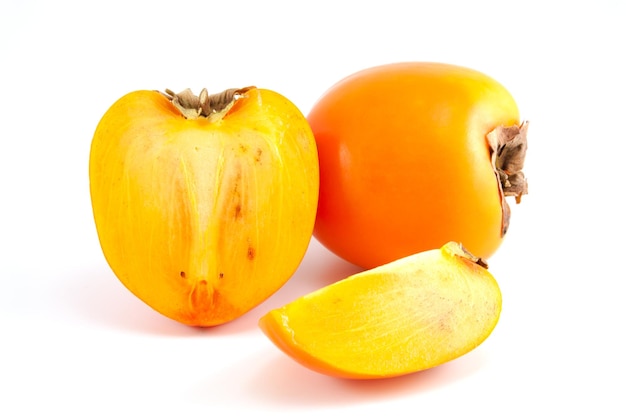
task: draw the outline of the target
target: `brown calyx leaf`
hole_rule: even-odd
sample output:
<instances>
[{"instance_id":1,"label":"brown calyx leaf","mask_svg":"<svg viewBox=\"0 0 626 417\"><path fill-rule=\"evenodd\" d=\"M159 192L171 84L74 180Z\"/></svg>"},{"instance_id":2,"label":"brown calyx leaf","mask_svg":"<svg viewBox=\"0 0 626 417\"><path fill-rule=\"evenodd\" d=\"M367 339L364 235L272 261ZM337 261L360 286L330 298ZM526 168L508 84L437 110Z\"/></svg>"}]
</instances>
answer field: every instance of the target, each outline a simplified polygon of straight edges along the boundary
<instances>
[{"instance_id":1,"label":"brown calyx leaf","mask_svg":"<svg viewBox=\"0 0 626 417\"><path fill-rule=\"evenodd\" d=\"M491 149L492 164L499 184L503 216L502 222L501 235L505 235L509 225L510 215L510 208L504 197L514 196L518 205L521 201L522 195L529 193L527 181L522 171L527 149L527 136L528 122L524 122L518 126L500 126L487 134L487 139Z\"/></svg>"},{"instance_id":2,"label":"brown calyx leaf","mask_svg":"<svg viewBox=\"0 0 626 417\"><path fill-rule=\"evenodd\" d=\"M488 269L488 263L483 259L474 255L461 244L459 244L461 250L466 258L470 260L476 264L486 269Z\"/></svg>"},{"instance_id":3,"label":"brown calyx leaf","mask_svg":"<svg viewBox=\"0 0 626 417\"><path fill-rule=\"evenodd\" d=\"M256 87L247 87L243 88L232 88L216 94L209 94L206 88L203 88L197 97L190 89L186 89L179 93L174 93L171 89L166 89L164 94L181 112L185 118L191 119L195 119L199 117L209 117L214 114L228 110L236 100L249 90Z\"/></svg>"}]
</instances>

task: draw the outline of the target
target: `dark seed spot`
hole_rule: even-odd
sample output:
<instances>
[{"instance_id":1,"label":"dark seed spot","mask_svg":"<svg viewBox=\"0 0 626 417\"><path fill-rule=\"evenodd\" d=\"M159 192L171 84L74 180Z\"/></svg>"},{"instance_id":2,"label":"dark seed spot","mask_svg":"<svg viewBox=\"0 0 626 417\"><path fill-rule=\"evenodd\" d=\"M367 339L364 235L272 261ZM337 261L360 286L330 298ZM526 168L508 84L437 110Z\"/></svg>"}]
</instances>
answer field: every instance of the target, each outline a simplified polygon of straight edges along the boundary
<instances>
[{"instance_id":1,"label":"dark seed spot","mask_svg":"<svg viewBox=\"0 0 626 417\"><path fill-rule=\"evenodd\" d=\"M235 207L235 218L238 219L242 217L242 209L241 204L237 204Z\"/></svg>"},{"instance_id":2,"label":"dark seed spot","mask_svg":"<svg viewBox=\"0 0 626 417\"><path fill-rule=\"evenodd\" d=\"M223 279L224 275L223 271L222 273L221 271L219 274L219 279Z\"/></svg>"},{"instance_id":3,"label":"dark seed spot","mask_svg":"<svg viewBox=\"0 0 626 417\"><path fill-rule=\"evenodd\" d=\"M247 256L249 260L253 260L255 257L255 249L252 247L248 247Z\"/></svg>"},{"instance_id":4,"label":"dark seed spot","mask_svg":"<svg viewBox=\"0 0 626 417\"><path fill-rule=\"evenodd\" d=\"M186 274L185 271L181 271L180 273L180 277L182 278L186 278Z\"/></svg>"}]
</instances>

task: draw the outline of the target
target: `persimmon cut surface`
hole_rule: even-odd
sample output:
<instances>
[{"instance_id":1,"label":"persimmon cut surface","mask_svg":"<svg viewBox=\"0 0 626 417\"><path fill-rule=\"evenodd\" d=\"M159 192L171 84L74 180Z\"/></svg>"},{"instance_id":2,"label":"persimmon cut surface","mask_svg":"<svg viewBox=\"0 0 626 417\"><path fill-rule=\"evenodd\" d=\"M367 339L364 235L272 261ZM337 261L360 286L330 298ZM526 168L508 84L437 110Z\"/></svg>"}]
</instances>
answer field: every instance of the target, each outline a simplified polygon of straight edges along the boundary
<instances>
[{"instance_id":1,"label":"persimmon cut surface","mask_svg":"<svg viewBox=\"0 0 626 417\"><path fill-rule=\"evenodd\" d=\"M125 286L148 305L169 318L193 326L213 326L235 319L266 299L289 279L303 258L312 234L318 194L318 163L315 142L305 117L288 99L271 90L248 88L208 96L205 89L198 97L189 92L161 94L155 91L135 91L124 96L109 108L98 125L92 141L89 165L90 188L94 218L102 250L111 268Z\"/></svg>"},{"instance_id":2,"label":"persimmon cut surface","mask_svg":"<svg viewBox=\"0 0 626 417\"><path fill-rule=\"evenodd\" d=\"M271 311L260 319L259 326L274 344L296 361L317 372L338 377L358 379L386 378L415 372L440 365L463 355L480 345L491 333L499 319L502 302L501 292L496 281L480 261L456 242L449 242L440 249L422 252L352 276L304 296L280 308Z\"/></svg>"},{"instance_id":3,"label":"persimmon cut surface","mask_svg":"<svg viewBox=\"0 0 626 417\"><path fill-rule=\"evenodd\" d=\"M476 256L487 259L498 249L508 228L510 210L504 197L514 196L518 199L528 191L522 171L526 148L527 123L521 123L517 105L511 94L493 78L472 69L441 63L407 62L379 66L363 70L341 80L322 95L307 116L317 142L320 164L320 195L314 235L323 245L344 259L365 268L371 268L415 253L440 247L448 241L460 241Z\"/></svg>"}]
</instances>

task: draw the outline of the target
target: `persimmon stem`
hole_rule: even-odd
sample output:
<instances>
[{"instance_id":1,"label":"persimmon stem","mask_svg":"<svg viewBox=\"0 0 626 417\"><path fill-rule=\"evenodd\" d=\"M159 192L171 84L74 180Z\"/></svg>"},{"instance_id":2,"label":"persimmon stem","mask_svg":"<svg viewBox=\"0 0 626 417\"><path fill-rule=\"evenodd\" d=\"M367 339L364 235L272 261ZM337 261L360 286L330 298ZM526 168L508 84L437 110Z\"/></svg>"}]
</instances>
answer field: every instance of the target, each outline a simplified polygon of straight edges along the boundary
<instances>
[{"instance_id":1,"label":"persimmon stem","mask_svg":"<svg viewBox=\"0 0 626 417\"><path fill-rule=\"evenodd\" d=\"M446 250L453 254L464 258L486 269L489 269L488 263L483 259L474 255L466 248L459 242L451 241L444 245L442 249Z\"/></svg>"},{"instance_id":2,"label":"persimmon stem","mask_svg":"<svg viewBox=\"0 0 626 417\"><path fill-rule=\"evenodd\" d=\"M522 171L526 154L527 146L527 136L528 122L524 122L518 126L499 126L488 134L487 137L491 150L492 165L499 184L502 209L503 213L501 233L503 237L508 229L510 216L510 208L504 197L514 196L518 205L521 201L522 195L528 194L528 186L526 178Z\"/></svg>"},{"instance_id":3,"label":"persimmon stem","mask_svg":"<svg viewBox=\"0 0 626 417\"><path fill-rule=\"evenodd\" d=\"M209 117L214 114L227 110L231 105L247 91L256 87L247 87L243 88L232 88L216 94L209 94L206 88L203 88L197 97L190 89L186 89L179 93L175 93L167 88L163 94L169 99L176 108L180 110L184 117L191 119L195 119L201 117Z\"/></svg>"}]
</instances>

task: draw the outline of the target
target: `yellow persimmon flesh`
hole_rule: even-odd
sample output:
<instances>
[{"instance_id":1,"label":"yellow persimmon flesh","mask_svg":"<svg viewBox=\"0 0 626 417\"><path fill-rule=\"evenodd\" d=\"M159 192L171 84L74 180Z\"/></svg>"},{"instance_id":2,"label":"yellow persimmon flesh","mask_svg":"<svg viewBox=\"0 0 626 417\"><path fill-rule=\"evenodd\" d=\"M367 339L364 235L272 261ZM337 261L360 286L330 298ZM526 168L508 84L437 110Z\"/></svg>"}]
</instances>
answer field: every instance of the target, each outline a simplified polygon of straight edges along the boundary
<instances>
[{"instance_id":1,"label":"yellow persimmon flesh","mask_svg":"<svg viewBox=\"0 0 626 417\"><path fill-rule=\"evenodd\" d=\"M478 346L491 334L499 319L502 300L498 284L481 262L457 243L451 242L438 249L419 253L352 276L304 296L280 308L271 311L260 319L259 326L273 343L293 359L312 370L332 376L359 379L385 378L407 374L434 367L464 355Z\"/></svg>"},{"instance_id":2,"label":"yellow persimmon flesh","mask_svg":"<svg viewBox=\"0 0 626 417\"><path fill-rule=\"evenodd\" d=\"M314 138L304 116L288 99L270 90L247 88L226 96L167 95L154 91L135 91L119 99L105 114L98 125L92 142L89 165L90 188L94 218L102 250L112 270L129 290L155 310L176 321L195 326L213 326L233 320L265 300L290 278L303 258L312 234L318 194L318 161Z\"/></svg>"}]
</instances>

